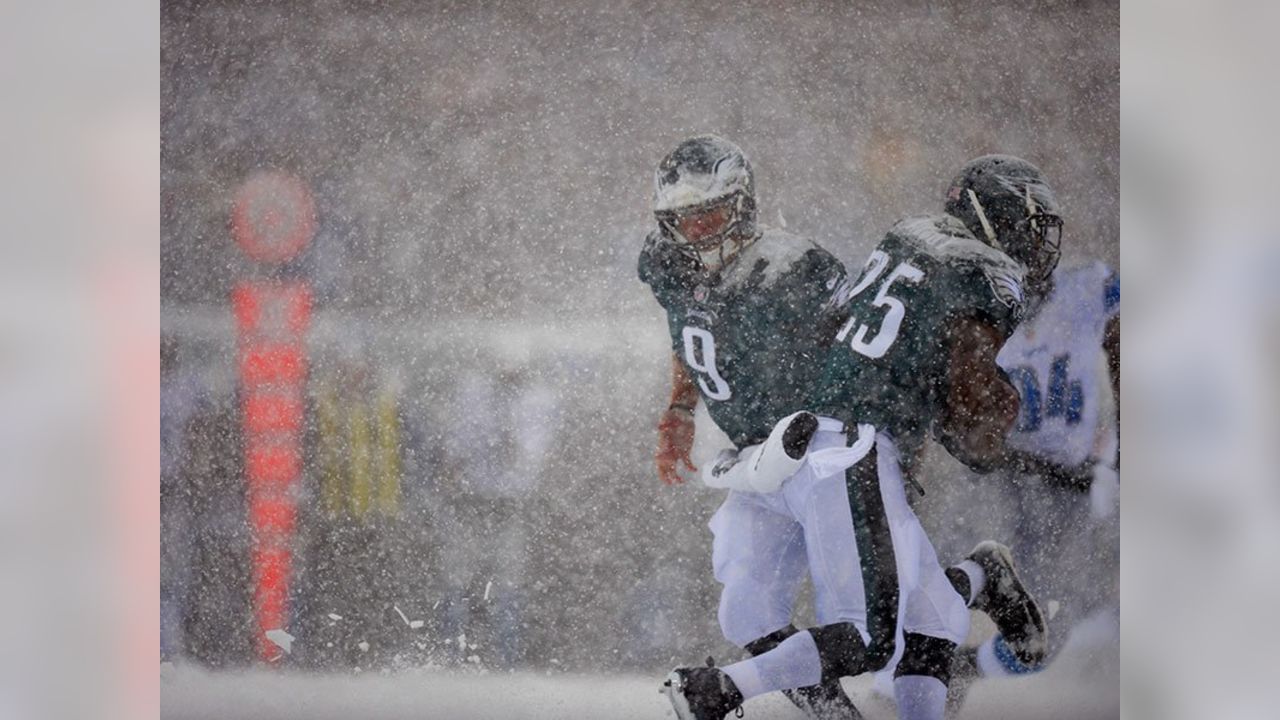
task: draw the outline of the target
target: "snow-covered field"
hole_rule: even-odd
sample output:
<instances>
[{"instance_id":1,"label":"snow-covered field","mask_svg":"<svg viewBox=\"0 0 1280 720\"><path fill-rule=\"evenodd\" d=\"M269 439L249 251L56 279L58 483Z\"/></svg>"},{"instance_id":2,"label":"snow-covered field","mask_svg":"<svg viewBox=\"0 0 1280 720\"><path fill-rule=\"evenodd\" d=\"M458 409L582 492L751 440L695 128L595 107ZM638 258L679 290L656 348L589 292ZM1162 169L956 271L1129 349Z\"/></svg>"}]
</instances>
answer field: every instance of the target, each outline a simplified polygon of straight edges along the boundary
<instances>
[{"instance_id":1,"label":"snow-covered field","mask_svg":"<svg viewBox=\"0 0 1280 720\"><path fill-rule=\"evenodd\" d=\"M389 720L521 718L548 720L579 718L657 719L674 717L664 696L658 692L661 676L611 676L515 674L457 674L426 670L390 675L317 675L259 670L244 672L209 672L187 667L166 666L161 673L161 716L169 720ZM1119 686L1114 647L1105 637L1075 637L1045 672L1029 677L977 681L959 711L959 719L1079 720L1119 717ZM846 687L868 720L887 720L894 717L892 702L872 691L870 678L846 679ZM747 719L804 717L776 693L745 703Z\"/></svg>"},{"instance_id":2,"label":"snow-covered field","mask_svg":"<svg viewBox=\"0 0 1280 720\"><path fill-rule=\"evenodd\" d=\"M162 717L174 720L227 720L238 718L261 720L313 720L459 718L619 718L652 719L673 717L668 702L658 691L660 677L620 676L541 676L530 673L485 676L426 673L372 676L280 674L267 671L212 673L184 668L167 674L162 681L161 700ZM1045 677L978 682L961 710L960 718L1080 719L1118 717L1118 695L1108 699L1083 682ZM845 681L860 709L869 720L894 718L891 702L871 692L867 679ZM776 693L745 703L747 718L803 718L802 714Z\"/></svg>"}]
</instances>

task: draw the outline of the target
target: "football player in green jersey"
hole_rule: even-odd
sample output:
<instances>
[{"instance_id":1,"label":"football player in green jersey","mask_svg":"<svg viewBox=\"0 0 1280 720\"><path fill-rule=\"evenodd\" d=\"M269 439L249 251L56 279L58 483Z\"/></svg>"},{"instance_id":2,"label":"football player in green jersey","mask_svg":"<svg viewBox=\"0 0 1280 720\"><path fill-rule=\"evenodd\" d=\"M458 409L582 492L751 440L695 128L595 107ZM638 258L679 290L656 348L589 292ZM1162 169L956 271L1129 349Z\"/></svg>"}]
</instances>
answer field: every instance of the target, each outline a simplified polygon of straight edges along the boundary
<instances>
[{"instance_id":1,"label":"football player in green jersey","mask_svg":"<svg viewBox=\"0 0 1280 720\"><path fill-rule=\"evenodd\" d=\"M846 282L846 270L836 258L812 241L757 223L754 180L749 160L734 143L709 134L684 141L661 162L655 176L655 215L659 226L647 237L640 256L638 272L665 311L671 336L673 392L659 425L658 471L664 483L681 483L680 464L694 471L689 455L694 435L693 411L700 397L712 419L738 448L764 442L777 419L803 409L809 387L817 381L829 342L844 317L831 301L834 291ZM715 555L734 558L728 565L750 569L754 581L729 583L721 603L720 622L726 638L751 652L762 652L777 644L779 633L791 632L791 606L806 568L805 546L798 523L756 506L747 499L717 513ZM860 718L837 681L787 694L814 718ZM817 425L799 421L793 442L804 448ZM771 526L755 533L756 519ZM770 598L767 608L759 608L758 597Z\"/></svg>"},{"instance_id":2,"label":"football player in green jersey","mask_svg":"<svg viewBox=\"0 0 1280 720\"><path fill-rule=\"evenodd\" d=\"M1046 279L1057 261L1061 221L1050 188L1034 165L1009 156L984 156L966 165L949 189L945 215L904 220L893 228L872 254L857 281L837 288L832 312L842 319L826 356L823 373L805 402L818 420L803 464L775 493L734 493L711 522L720 551L718 521L734 503L751 502L795 519L808 549L819 627L789 635L769 651L724 668L678 668L668 677L668 693L680 718L719 718L748 698L765 692L820 684L896 664L894 684L900 718L941 718L953 652L968 630L967 602L993 616L1006 642L1005 650L1031 665L1043 657L1045 630L1042 616L1013 571L1006 547L982 542L966 562L944 571L906 499L900 457L913 455L931 433L960 460L984 471L1008 462L1003 442L1018 409L1018 395L995 363L995 355L1020 317L1025 291ZM750 569L718 556L715 568L728 593ZM770 528L759 525L734 538L749 545Z\"/></svg>"}]
</instances>

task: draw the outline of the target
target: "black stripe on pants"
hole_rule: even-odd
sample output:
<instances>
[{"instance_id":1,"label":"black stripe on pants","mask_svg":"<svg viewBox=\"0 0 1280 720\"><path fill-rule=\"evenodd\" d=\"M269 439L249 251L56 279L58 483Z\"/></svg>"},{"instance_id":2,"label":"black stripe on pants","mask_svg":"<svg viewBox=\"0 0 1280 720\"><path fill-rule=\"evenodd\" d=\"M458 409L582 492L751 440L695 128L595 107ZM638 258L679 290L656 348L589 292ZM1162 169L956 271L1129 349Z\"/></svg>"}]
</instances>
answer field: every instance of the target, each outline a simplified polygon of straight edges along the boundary
<instances>
[{"instance_id":1,"label":"black stripe on pants","mask_svg":"<svg viewBox=\"0 0 1280 720\"><path fill-rule=\"evenodd\" d=\"M894 546L879 484L877 447L873 446L867 455L846 471L846 488L852 516L867 606L867 629L870 639L866 654L866 666L869 671L880 670L891 660L894 653L899 599L899 587Z\"/></svg>"}]
</instances>

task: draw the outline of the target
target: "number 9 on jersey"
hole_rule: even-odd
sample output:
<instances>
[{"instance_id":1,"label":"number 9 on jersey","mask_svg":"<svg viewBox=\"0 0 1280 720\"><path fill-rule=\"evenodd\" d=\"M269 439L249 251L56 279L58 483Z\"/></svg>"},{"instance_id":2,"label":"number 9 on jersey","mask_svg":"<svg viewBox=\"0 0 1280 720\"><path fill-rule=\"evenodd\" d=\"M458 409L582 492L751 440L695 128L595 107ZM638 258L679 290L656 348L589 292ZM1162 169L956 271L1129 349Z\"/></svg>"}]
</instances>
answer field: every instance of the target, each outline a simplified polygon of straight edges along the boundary
<instances>
[{"instance_id":1,"label":"number 9 on jersey","mask_svg":"<svg viewBox=\"0 0 1280 720\"><path fill-rule=\"evenodd\" d=\"M704 395L709 399L719 401L728 400L732 394L727 381L721 376L716 367L716 354L714 337L710 332L702 328L685 326L682 333L685 359L690 368L698 373L698 382Z\"/></svg>"}]
</instances>

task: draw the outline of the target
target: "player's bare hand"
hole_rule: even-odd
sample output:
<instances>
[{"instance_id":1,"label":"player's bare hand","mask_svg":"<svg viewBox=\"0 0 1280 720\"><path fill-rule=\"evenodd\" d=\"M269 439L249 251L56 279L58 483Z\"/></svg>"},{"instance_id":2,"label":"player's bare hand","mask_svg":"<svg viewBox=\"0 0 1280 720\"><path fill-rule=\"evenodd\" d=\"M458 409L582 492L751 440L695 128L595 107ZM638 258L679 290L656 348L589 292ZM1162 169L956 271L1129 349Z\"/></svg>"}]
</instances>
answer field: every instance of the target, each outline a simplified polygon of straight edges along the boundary
<instances>
[{"instance_id":1,"label":"player's bare hand","mask_svg":"<svg viewBox=\"0 0 1280 720\"><path fill-rule=\"evenodd\" d=\"M679 471L682 463L689 472L697 472L697 467L693 465L690 455L693 445L695 425L692 413L679 408L670 408L664 412L658 424L658 447L655 459L660 479L667 485L682 484L684 480Z\"/></svg>"}]
</instances>

